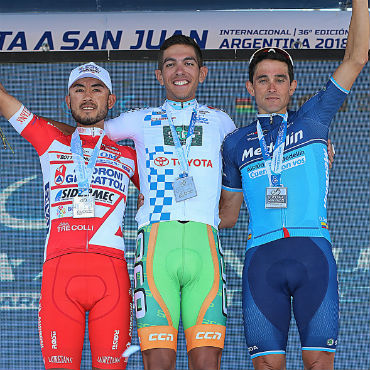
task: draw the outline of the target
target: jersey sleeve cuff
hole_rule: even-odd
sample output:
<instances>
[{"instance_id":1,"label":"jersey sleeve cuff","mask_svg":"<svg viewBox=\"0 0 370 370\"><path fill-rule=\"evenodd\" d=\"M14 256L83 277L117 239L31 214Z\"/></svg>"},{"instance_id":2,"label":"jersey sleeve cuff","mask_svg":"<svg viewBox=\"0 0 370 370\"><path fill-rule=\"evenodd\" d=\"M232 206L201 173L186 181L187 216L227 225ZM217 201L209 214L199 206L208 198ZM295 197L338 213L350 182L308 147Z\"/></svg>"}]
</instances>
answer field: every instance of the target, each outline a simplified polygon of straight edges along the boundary
<instances>
[{"instance_id":1,"label":"jersey sleeve cuff","mask_svg":"<svg viewBox=\"0 0 370 370\"><path fill-rule=\"evenodd\" d=\"M345 89L338 84L332 76L330 79L332 82L338 89L347 94L349 94L350 91Z\"/></svg>"},{"instance_id":2,"label":"jersey sleeve cuff","mask_svg":"<svg viewBox=\"0 0 370 370\"><path fill-rule=\"evenodd\" d=\"M8 120L13 127L15 128L18 133L21 133L26 126L30 123L33 118L33 115L23 104L18 111Z\"/></svg>"},{"instance_id":3,"label":"jersey sleeve cuff","mask_svg":"<svg viewBox=\"0 0 370 370\"><path fill-rule=\"evenodd\" d=\"M232 188L222 185L222 189L227 190L225 191L236 192L241 192L244 190L236 188Z\"/></svg>"}]
</instances>

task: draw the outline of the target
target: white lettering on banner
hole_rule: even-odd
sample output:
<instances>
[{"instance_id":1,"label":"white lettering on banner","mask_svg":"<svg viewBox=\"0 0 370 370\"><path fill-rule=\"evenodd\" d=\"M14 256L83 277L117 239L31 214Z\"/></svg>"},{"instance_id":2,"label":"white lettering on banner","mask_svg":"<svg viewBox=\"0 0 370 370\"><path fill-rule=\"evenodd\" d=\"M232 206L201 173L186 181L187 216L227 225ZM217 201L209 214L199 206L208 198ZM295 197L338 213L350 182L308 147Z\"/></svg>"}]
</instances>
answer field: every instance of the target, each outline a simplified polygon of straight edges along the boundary
<instances>
[{"instance_id":1,"label":"white lettering on banner","mask_svg":"<svg viewBox=\"0 0 370 370\"><path fill-rule=\"evenodd\" d=\"M173 334L171 334L163 333L157 334L153 333L155 334L150 334L148 340L151 341L173 341Z\"/></svg>"},{"instance_id":2,"label":"white lettering on banner","mask_svg":"<svg viewBox=\"0 0 370 370\"><path fill-rule=\"evenodd\" d=\"M40 314L38 316L38 328L40 344L41 350L44 346L42 330L42 324ZM38 312L40 313L42 306L41 307L41 303L40 301L39 306Z\"/></svg>"},{"instance_id":3,"label":"white lettering on banner","mask_svg":"<svg viewBox=\"0 0 370 370\"><path fill-rule=\"evenodd\" d=\"M0 295L0 310L17 310L34 309L38 309L39 307L40 294L33 292L16 292L18 293L10 292L2 292Z\"/></svg>"},{"instance_id":4,"label":"white lettering on banner","mask_svg":"<svg viewBox=\"0 0 370 370\"><path fill-rule=\"evenodd\" d=\"M198 332L195 338L198 339L210 339L214 340L214 339L218 340L221 339L222 335L220 332Z\"/></svg>"},{"instance_id":5,"label":"white lettering on banner","mask_svg":"<svg viewBox=\"0 0 370 370\"><path fill-rule=\"evenodd\" d=\"M119 50L158 50L161 43L176 32L191 36L202 49L253 49L263 47L326 49L345 49L351 12L328 11L326 12L299 10L293 11L261 11L251 13L239 11L231 12L216 11L198 12L187 11L183 12L157 12L154 17L152 12L131 12L127 14L98 13L88 13L83 22L78 14L70 13L46 14L0 14L1 29L0 34L0 52L19 51L32 51L39 52L43 50L60 51ZM192 19L191 28L183 19ZM141 26L137 28L139 18ZM246 23L251 28L245 29ZM66 17L69 21L66 27Z\"/></svg>"}]
</instances>

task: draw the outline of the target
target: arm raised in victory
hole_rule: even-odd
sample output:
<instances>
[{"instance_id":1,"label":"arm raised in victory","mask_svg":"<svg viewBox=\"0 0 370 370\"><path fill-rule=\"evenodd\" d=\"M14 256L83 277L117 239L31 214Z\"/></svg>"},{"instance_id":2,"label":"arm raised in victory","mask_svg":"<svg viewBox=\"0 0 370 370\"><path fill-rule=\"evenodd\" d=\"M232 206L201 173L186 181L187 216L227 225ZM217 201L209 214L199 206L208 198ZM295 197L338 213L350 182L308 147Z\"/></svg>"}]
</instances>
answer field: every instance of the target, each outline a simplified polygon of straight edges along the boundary
<instances>
[{"instance_id":1,"label":"arm raised in victory","mask_svg":"<svg viewBox=\"0 0 370 370\"><path fill-rule=\"evenodd\" d=\"M344 59L333 75L333 77L340 86L345 89L350 90L355 80L368 60L369 42L369 21L368 0L352 0L352 14Z\"/></svg>"}]
</instances>

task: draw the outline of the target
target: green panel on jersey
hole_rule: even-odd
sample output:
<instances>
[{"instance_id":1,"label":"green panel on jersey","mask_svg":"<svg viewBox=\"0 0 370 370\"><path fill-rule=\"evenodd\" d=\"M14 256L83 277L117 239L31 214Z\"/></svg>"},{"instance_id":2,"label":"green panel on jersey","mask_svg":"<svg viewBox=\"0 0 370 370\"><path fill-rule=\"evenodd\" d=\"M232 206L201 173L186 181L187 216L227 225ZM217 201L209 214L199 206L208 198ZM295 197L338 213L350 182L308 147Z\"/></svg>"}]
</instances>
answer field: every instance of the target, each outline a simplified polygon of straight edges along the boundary
<instances>
[{"instance_id":1,"label":"green panel on jersey","mask_svg":"<svg viewBox=\"0 0 370 370\"><path fill-rule=\"evenodd\" d=\"M194 129L194 136L192 140L191 146L202 146L203 128L202 126L195 126ZM163 126L163 130L164 144L167 145L174 146L174 143L170 126ZM181 143L181 145L185 145L186 139L186 138L188 131L189 125L185 126L177 126L175 127Z\"/></svg>"}]
</instances>

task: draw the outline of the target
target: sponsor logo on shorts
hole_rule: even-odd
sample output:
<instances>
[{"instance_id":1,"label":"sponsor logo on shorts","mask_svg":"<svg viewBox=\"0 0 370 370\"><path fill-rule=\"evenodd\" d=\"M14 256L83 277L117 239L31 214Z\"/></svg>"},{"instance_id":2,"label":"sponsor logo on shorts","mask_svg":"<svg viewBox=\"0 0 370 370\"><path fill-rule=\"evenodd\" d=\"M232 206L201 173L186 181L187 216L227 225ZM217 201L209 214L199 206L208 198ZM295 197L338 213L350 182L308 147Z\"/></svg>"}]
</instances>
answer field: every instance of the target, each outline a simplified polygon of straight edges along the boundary
<instances>
[{"instance_id":1,"label":"sponsor logo on shorts","mask_svg":"<svg viewBox=\"0 0 370 370\"><path fill-rule=\"evenodd\" d=\"M38 319L38 328L40 344L40 347L43 348L44 346L42 331L42 327L41 318L39 314ZM40 312L42 308L41 303L39 303L38 313L39 312ZM41 301L41 297L40 295L40 299Z\"/></svg>"},{"instance_id":2,"label":"sponsor logo on shorts","mask_svg":"<svg viewBox=\"0 0 370 370\"><path fill-rule=\"evenodd\" d=\"M114 333L113 343L112 346L112 350L114 350L118 348L119 335L120 331L119 330L115 330Z\"/></svg>"},{"instance_id":3,"label":"sponsor logo on shorts","mask_svg":"<svg viewBox=\"0 0 370 370\"><path fill-rule=\"evenodd\" d=\"M56 363L60 364L69 363L71 364L73 362L73 358L68 356L60 355L56 356L49 356L48 358L48 362L51 363Z\"/></svg>"},{"instance_id":4,"label":"sponsor logo on shorts","mask_svg":"<svg viewBox=\"0 0 370 370\"><path fill-rule=\"evenodd\" d=\"M161 333L158 334L154 333L152 334L150 334L148 340L151 341L171 341L171 343L174 339L173 334Z\"/></svg>"},{"instance_id":5,"label":"sponsor logo on shorts","mask_svg":"<svg viewBox=\"0 0 370 370\"><path fill-rule=\"evenodd\" d=\"M248 351L251 352L252 352L259 349L257 346L253 345L253 346L248 347Z\"/></svg>"},{"instance_id":6,"label":"sponsor logo on shorts","mask_svg":"<svg viewBox=\"0 0 370 370\"><path fill-rule=\"evenodd\" d=\"M56 331L51 331L51 339L52 349L57 349L57 338Z\"/></svg>"},{"instance_id":7,"label":"sponsor logo on shorts","mask_svg":"<svg viewBox=\"0 0 370 370\"><path fill-rule=\"evenodd\" d=\"M104 364L115 364L120 363L121 358L117 357L107 356L99 356L97 360L97 362Z\"/></svg>"},{"instance_id":8,"label":"sponsor logo on shorts","mask_svg":"<svg viewBox=\"0 0 370 370\"><path fill-rule=\"evenodd\" d=\"M212 332L198 332L196 335L195 339L209 339L214 340L214 339L218 340L221 339L222 335L220 332L214 332L210 331Z\"/></svg>"},{"instance_id":9,"label":"sponsor logo on shorts","mask_svg":"<svg viewBox=\"0 0 370 370\"><path fill-rule=\"evenodd\" d=\"M335 340L331 338L327 340L327 344L328 346L332 346L337 344L337 340L336 342Z\"/></svg>"}]
</instances>

